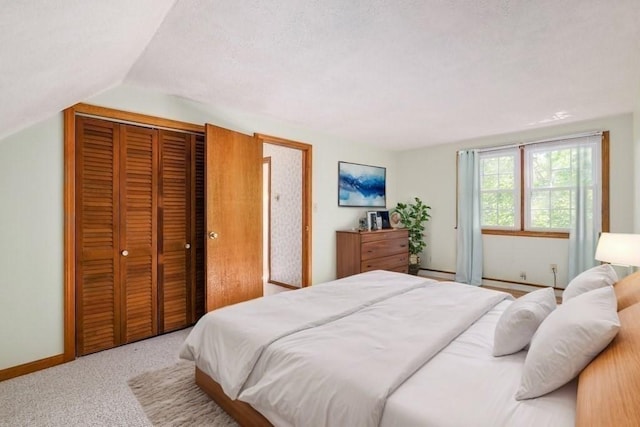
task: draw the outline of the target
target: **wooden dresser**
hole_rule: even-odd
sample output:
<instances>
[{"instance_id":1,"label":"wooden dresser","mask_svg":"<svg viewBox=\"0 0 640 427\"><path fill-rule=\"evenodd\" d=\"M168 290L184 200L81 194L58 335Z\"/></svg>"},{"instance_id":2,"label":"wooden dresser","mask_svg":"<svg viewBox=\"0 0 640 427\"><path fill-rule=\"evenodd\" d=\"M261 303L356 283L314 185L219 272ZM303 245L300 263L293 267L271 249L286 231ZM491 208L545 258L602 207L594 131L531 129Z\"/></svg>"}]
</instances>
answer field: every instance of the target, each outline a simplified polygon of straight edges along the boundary
<instances>
[{"instance_id":1,"label":"wooden dresser","mask_svg":"<svg viewBox=\"0 0 640 427\"><path fill-rule=\"evenodd\" d=\"M358 232L354 231L337 231L336 239L337 247L337 279L355 274L372 270L387 270L407 273L409 261L408 244L408 231L404 229L388 229L383 230Z\"/></svg>"}]
</instances>

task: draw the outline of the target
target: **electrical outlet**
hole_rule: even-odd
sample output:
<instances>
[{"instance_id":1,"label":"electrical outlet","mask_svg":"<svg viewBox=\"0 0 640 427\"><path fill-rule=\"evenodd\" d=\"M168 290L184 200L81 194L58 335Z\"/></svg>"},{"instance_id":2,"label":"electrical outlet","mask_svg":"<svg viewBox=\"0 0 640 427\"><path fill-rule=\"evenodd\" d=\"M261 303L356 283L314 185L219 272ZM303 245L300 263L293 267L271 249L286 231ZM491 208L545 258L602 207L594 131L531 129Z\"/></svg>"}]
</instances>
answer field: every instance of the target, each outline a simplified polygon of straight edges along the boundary
<instances>
[{"instance_id":1,"label":"electrical outlet","mask_svg":"<svg viewBox=\"0 0 640 427\"><path fill-rule=\"evenodd\" d=\"M520 278L525 281L526 281L526 272L521 272L520 274Z\"/></svg>"},{"instance_id":2,"label":"electrical outlet","mask_svg":"<svg viewBox=\"0 0 640 427\"><path fill-rule=\"evenodd\" d=\"M550 264L551 272L553 273L557 273L558 269L558 268L557 264Z\"/></svg>"}]
</instances>

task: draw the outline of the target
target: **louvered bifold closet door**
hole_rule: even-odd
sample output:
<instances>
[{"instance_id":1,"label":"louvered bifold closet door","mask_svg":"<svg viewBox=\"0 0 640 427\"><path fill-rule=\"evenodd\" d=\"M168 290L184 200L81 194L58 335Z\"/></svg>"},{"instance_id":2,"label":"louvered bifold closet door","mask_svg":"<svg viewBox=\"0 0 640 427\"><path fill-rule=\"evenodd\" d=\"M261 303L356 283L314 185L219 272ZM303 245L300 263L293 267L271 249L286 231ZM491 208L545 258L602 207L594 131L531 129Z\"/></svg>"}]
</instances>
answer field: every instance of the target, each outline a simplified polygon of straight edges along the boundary
<instances>
[{"instance_id":1,"label":"louvered bifold closet door","mask_svg":"<svg viewBox=\"0 0 640 427\"><path fill-rule=\"evenodd\" d=\"M192 192L191 153L195 135L162 130L159 132L160 156L159 242L158 286L160 311L159 312L161 331L166 332L185 327L192 323L193 278L195 270L195 266L192 230L192 211L191 204Z\"/></svg>"},{"instance_id":2,"label":"louvered bifold closet door","mask_svg":"<svg viewBox=\"0 0 640 427\"><path fill-rule=\"evenodd\" d=\"M119 165L118 160L119 124L88 118L78 117L76 123L76 275L77 353L82 355L113 347L121 342L120 325L121 319L119 283Z\"/></svg>"},{"instance_id":3,"label":"louvered bifold closet door","mask_svg":"<svg viewBox=\"0 0 640 427\"><path fill-rule=\"evenodd\" d=\"M128 125L121 125L120 142L120 279L122 291L121 302L123 309L123 320L121 324L122 342L126 343L149 337L157 334L157 222L158 157L157 130Z\"/></svg>"}]
</instances>

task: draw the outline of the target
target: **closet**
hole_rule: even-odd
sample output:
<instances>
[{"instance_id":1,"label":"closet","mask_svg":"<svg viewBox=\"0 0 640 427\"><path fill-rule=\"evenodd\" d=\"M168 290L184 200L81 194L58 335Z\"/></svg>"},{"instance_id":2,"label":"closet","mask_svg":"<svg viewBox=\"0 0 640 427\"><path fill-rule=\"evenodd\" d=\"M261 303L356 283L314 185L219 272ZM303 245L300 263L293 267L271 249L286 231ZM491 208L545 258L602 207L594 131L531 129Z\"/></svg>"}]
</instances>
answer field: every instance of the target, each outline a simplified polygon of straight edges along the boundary
<instances>
[{"instance_id":1,"label":"closet","mask_svg":"<svg viewBox=\"0 0 640 427\"><path fill-rule=\"evenodd\" d=\"M76 354L83 355L192 325L204 312L204 136L191 133L163 130L76 115L76 234Z\"/></svg>"}]
</instances>

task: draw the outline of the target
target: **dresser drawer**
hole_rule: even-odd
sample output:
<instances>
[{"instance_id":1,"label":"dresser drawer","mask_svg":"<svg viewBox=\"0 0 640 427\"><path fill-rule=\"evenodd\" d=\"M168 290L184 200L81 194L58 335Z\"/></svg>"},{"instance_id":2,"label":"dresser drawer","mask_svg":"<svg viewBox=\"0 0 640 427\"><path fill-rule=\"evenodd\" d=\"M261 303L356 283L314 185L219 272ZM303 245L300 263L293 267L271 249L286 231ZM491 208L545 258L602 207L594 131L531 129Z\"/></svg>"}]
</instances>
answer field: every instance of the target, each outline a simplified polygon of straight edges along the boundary
<instances>
[{"instance_id":1,"label":"dresser drawer","mask_svg":"<svg viewBox=\"0 0 640 427\"><path fill-rule=\"evenodd\" d=\"M396 239L374 241L363 243L361 247L361 260L363 261L375 258L385 257L396 254L406 254L408 251L408 240L405 238L398 238Z\"/></svg>"},{"instance_id":2,"label":"dresser drawer","mask_svg":"<svg viewBox=\"0 0 640 427\"><path fill-rule=\"evenodd\" d=\"M364 272L374 270L385 270L400 271L396 269L405 267L408 268L408 254L407 252L399 254L393 255L381 258L372 259L367 261L361 261L361 272Z\"/></svg>"},{"instance_id":3,"label":"dresser drawer","mask_svg":"<svg viewBox=\"0 0 640 427\"><path fill-rule=\"evenodd\" d=\"M398 229L394 230L383 230L365 233L362 233L361 240L363 244L368 242L379 241L386 241L401 238L408 239L408 230Z\"/></svg>"}]
</instances>

